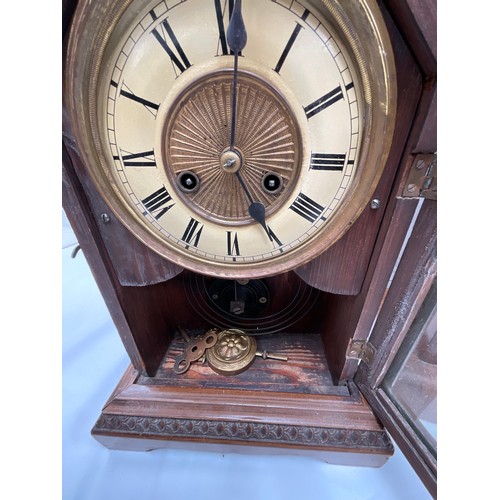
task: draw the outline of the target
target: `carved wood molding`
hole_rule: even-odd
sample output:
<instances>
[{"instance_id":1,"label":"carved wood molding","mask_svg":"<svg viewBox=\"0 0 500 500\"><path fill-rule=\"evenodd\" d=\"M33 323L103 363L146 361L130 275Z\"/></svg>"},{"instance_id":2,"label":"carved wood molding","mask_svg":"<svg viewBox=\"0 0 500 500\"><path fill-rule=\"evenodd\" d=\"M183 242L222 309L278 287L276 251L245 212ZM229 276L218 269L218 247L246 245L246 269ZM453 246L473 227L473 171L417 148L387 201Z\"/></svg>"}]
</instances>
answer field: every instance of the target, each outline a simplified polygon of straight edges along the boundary
<instances>
[{"instance_id":1,"label":"carved wood molding","mask_svg":"<svg viewBox=\"0 0 500 500\"><path fill-rule=\"evenodd\" d=\"M343 450L369 450L373 453L393 454L393 446L385 431L362 430L288 425L235 421L218 421L118 415L114 414L101 414L92 431L93 435L103 434L120 436L127 435L147 439L180 439L243 442L250 444L261 444L281 446L303 446Z\"/></svg>"}]
</instances>

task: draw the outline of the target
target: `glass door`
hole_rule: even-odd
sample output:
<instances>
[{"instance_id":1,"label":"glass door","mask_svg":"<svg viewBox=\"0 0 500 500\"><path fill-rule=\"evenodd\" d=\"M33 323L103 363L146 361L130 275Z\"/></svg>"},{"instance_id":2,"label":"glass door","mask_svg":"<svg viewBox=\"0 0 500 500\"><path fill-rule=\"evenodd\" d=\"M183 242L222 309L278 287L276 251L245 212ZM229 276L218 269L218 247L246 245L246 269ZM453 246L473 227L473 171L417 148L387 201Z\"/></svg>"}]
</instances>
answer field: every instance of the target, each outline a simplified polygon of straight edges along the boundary
<instances>
[{"instance_id":1,"label":"glass door","mask_svg":"<svg viewBox=\"0 0 500 500\"><path fill-rule=\"evenodd\" d=\"M436 456L437 442L437 316L436 283L435 281L402 344L381 385L384 390L412 428L433 455Z\"/></svg>"},{"instance_id":2,"label":"glass door","mask_svg":"<svg viewBox=\"0 0 500 500\"><path fill-rule=\"evenodd\" d=\"M401 257L387 287L386 296L368 339L374 354L370 361L360 363L354 380L390 434L433 496L437 495L437 386L437 312L436 201L423 199L415 215L415 222L408 234L405 247L401 249Z\"/></svg>"}]
</instances>

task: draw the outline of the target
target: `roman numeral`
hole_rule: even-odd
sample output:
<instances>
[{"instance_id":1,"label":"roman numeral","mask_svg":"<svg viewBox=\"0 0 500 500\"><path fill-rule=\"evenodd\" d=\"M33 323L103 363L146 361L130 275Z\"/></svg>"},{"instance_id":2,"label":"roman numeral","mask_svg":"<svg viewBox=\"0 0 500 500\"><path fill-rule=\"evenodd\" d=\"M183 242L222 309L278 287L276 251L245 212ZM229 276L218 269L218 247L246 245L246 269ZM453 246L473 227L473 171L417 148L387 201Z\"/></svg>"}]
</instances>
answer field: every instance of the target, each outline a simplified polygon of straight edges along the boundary
<instances>
[{"instance_id":1,"label":"roman numeral","mask_svg":"<svg viewBox=\"0 0 500 500\"><path fill-rule=\"evenodd\" d=\"M148 110L155 116L157 115L151 110L157 111L159 108L159 104L154 103L138 96L129 91L124 89L125 85L124 82L120 91L120 95L125 97L131 100L141 104L152 109ZM111 85L117 88L118 84L113 80L110 81Z\"/></svg>"},{"instance_id":2,"label":"roman numeral","mask_svg":"<svg viewBox=\"0 0 500 500\"><path fill-rule=\"evenodd\" d=\"M198 246L199 241L204 225L195 219L191 218L185 231L181 239L186 243L187 243L186 248L190 245L196 247Z\"/></svg>"},{"instance_id":3,"label":"roman numeral","mask_svg":"<svg viewBox=\"0 0 500 500\"><path fill-rule=\"evenodd\" d=\"M318 113L330 106L344 97L340 86L339 86L323 96L304 108L308 120L309 119Z\"/></svg>"},{"instance_id":4,"label":"roman numeral","mask_svg":"<svg viewBox=\"0 0 500 500\"><path fill-rule=\"evenodd\" d=\"M289 208L296 213L305 219L312 223L313 223L319 218L325 207L322 206L310 198L305 195L301 192Z\"/></svg>"},{"instance_id":5,"label":"roman numeral","mask_svg":"<svg viewBox=\"0 0 500 500\"><path fill-rule=\"evenodd\" d=\"M290 38L287 43L283 52L274 70L279 73L284 62L289 52L298 36L300 31L302 27L298 22ZM310 13L306 8L301 18L304 22Z\"/></svg>"},{"instance_id":6,"label":"roman numeral","mask_svg":"<svg viewBox=\"0 0 500 500\"><path fill-rule=\"evenodd\" d=\"M158 220L162 216L176 204L174 203L168 204L173 201L170 195L164 186L141 201L146 209ZM143 212L143 216L147 214L147 212Z\"/></svg>"},{"instance_id":7,"label":"roman numeral","mask_svg":"<svg viewBox=\"0 0 500 500\"><path fill-rule=\"evenodd\" d=\"M122 155L123 162L124 166L129 167L155 167L156 163L154 159L152 160L146 158L149 156L154 156L154 151L147 151L145 152ZM130 161L137 158L143 158L147 161ZM114 156L114 159L119 159L119 156Z\"/></svg>"},{"instance_id":8,"label":"roman numeral","mask_svg":"<svg viewBox=\"0 0 500 500\"><path fill-rule=\"evenodd\" d=\"M240 252L238 238L236 231L233 238L233 232L231 231L227 231L227 254L230 256L240 256ZM236 258L233 257L233 261L236 261Z\"/></svg>"},{"instance_id":9,"label":"roman numeral","mask_svg":"<svg viewBox=\"0 0 500 500\"><path fill-rule=\"evenodd\" d=\"M341 171L342 171L345 163L346 154L315 153L312 153L310 167L311 170Z\"/></svg>"},{"instance_id":10,"label":"roman numeral","mask_svg":"<svg viewBox=\"0 0 500 500\"><path fill-rule=\"evenodd\" d=\"M282 243L275 234L270 227L271 226L265 225L267 226L267 230L269 237L275 248L278 247L282 247L283 244ZM283 249L281 248L279 248L280 252L283 253Z\"/></svg>"},{"instance_id":11,"label":"roman numeral","mask_svg":"<svg viewBox=\"0 0 500 500\"><path fill-rule=\"evenodd\" d=\"M234 54L227 43L226 35L227 29L224 24L224 13L222 4L222 0L214 0L219 36L220 49L223 55ZM229 0L223 4L228 4L228 19L230 20L234 6L234 0ZM217 54L219 56L219 48ZM239 55L242 54L240 50Z\"/></svg>"},{"instance_id":12,"label":"roman numeral","mask_svg":"<svg viewBox=\"0 0 500 500\"><path fill-rule=\"evenodd\" d=\"M142 98L125 90L124 91L123 87L119 94L131 100L139 103L152 109L157 111L159 108L159 104L157 104Z\"/></svg>"},{"instance_id":13,"label":"roman numeral","mask_svg":"<svg viewBox=\"0 0 500 500\"><path fill-rule=\"evenodd\" d=\"M161 35L157 28L152 29L152 33L165 51L166 51L172 61L182 73L192 65L189 61L166 18L161 24L165 31L162 28L162 33ZM180 60L167 43L167 39L168 37L175 48L180 58ZM153 10L149 12L154 21L157 17Z\"/></svg>"}]
</instances>

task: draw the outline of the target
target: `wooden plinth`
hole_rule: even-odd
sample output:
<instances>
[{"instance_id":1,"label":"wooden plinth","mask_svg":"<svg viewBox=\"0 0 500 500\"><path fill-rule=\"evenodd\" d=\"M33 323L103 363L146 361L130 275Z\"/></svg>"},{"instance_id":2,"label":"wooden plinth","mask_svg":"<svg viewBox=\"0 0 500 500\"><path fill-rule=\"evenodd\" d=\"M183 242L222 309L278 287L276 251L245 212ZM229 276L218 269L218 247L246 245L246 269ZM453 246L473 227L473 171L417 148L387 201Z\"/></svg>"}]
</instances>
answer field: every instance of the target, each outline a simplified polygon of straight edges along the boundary
<instances>
[{"instance_id":1,"label":"wooden plinth","mask_svg":"<svg viewBox=\"0 0 500 500\"><path fill-rule=\"evenodd\" d=\"M312 335L290 337L287 342L280 343L290 347L290 360L285 362L257 359L247 371L236 376L226 377L216 374L208 367L200 363L193 364L186 374L176 375L171 370L172 360L179 350L179 345L174 341L155 377L145 377L130 366L109 399L92 431L93 436L104 445L112 449L133 450L149 450L168 447L226 452L313 455L330 463L356 465L381 466L393 452L392 444L367 403L354 384L348 386L334 386L329 376L324 355L314 349L319 339ZM315 371L307 369L314 360Z\"/></svg>"}]
</instances>

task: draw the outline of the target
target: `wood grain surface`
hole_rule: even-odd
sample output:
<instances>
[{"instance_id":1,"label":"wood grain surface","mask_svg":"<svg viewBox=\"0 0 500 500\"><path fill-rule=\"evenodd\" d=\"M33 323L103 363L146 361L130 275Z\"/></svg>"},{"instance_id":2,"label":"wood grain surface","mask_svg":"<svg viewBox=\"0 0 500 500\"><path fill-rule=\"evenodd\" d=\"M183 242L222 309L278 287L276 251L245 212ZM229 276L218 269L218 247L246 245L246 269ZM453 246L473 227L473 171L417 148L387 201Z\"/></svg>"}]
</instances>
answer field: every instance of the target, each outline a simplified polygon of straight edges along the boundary
<instances>
[{"instance_id":1,"label":"wood grain surface","mask_svg":"<svg viewBox=\"0 0 500 500\"><path fill-rule=\"evenodd\" d=\"M178 375L173 370L176 357L181 355L186 344L180 336L175 337L167 352L159 370L154 378L141 377L138 382L147 385L168 385L178 387L207 387L224 389L233 388L260 391L273 391L312 394L339 395L350 395L346 386L334 386L325 357L320 334L285 334L257 337L257 349L288 356L288 361L281 361L256 357L252 365L244 372L237 375L226 376L215 373L207 363L194 362L186 373Z\"/></svg>"}]
</instances>

